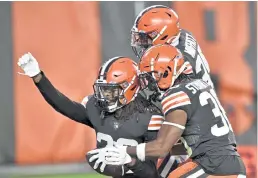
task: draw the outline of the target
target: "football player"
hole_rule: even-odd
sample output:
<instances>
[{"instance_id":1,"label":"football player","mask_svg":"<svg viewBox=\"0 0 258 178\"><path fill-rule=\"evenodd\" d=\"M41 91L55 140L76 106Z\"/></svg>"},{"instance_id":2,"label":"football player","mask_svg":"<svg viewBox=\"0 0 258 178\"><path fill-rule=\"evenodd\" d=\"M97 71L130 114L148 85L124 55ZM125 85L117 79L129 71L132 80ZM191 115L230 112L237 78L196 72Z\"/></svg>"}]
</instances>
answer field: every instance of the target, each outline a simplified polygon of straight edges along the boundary
<instances>
[{"instance_id":1,"label":"football player","mask_svg":"<svg viewBox=\"0 0 258 178\"><path fill-rule=\"evenodd\" d=\"M180 50L184 57L184 60L189 62L193 67L193 72L197 78L203 79L206 82L213 87L213 84L210 77L210 71L208 63L198 43L192 34L184 29L180 28L179 18L177 14L173 9L166 6L160 5L154 5L142 10L136 18L133 26L131 30L131 46L136 56L140 59L144 52L151 46L161 44L166 44L174 46Z\"/></svg>"},{"instance_id":2,"label":"football player","mask_svg":"<svg viewBox=\"0 0 258 178\"><path fill-rule=\"evenodd\" d=\"M139 66L132 60L125 57L116 57L109 60L100 68L98 76L94 84L94 96L89 96L83 100L84 106L80 103L71 100L56 89L40 69L37 61L30 53L26 53L19 59L18 64L24 71L25 75L31 77L40 92L44 98L56 111L73 120L88 126L95 130L97 137L97 148L102 148L115 145L120 145L135 146L141 143L147 142L156 138L157 132L163 121L163 116L161 111L155 106L145 100L142 96L138 95L139 88L137 72ZM132 157L130 163L123 166L107 166L103 164L98 168L100 162L93 162L96 155L87 155L90 165L100 173L106 175L114 177L119 177L154 178L159 177L156 167L156 163L157 159L149 159L144 162Z\"/></svg>"},{"instance_id":3,"label":"football player","mask_svg":"<svg viewBox=\"0 0 258 178\"><path fill-rule=\"evenodd\" d=\"M142 143L134 147L118 147L105 150L106 161L110 164L116 165L123 164L130 161L127 156L131 155L136 155L138 159L143 161L148 157L159 157L169 152L172 146L180 139L183 143L191 159L170 173L169 178L187 178L185 177L203 178L207 177L212 178L246 178L246 171L243 162L237 151L237 147L234 133L223 108L218 99L213 88L201 79L192 79L189 74L192 72L188 62L183 59L183 56L179 50L169 45L158 45L149 48L143 56L139 65L141 73L140 77L142 88L146 87L157 92L164 91L161 102L165 119L159 131L157 138L153 141L146 143ZM101 150L94 150L93 154Z\"/></svg>"},{"instance_id":4,"label":"football player","mask_svg":"<svg viewBox=\"0 0 258 178\"><path fill-rule=\"evenodd\" d=\"M193 69L193 75L197 78L202 79L206 82L213 87L213 83L210 76L210 71L208 63L198 43L192 34L184 29L180 28L179 18L177 14L173 9L166 6L158 5L154 5L142 10L136 18L133 26L131 30L131 46L134 52L139 59L150 46L160 44L166 44L174 46L180 50L184 57L185 61L189 61ZM159 171L163 176L161 177L167 177L168 173L175 168L178 163L173 160L178 160L178 157L171 157L171 159L169 154L162 162L162 163L159 167ZM181 157L185 158L181 162L185 160L187 157L182 155ZM149 97L150 94L146 94L145 96ZM169 170L168 166L171 166L170 170ZM156 106L160 107L159 105Z\"/></svg>"}]
</instances>

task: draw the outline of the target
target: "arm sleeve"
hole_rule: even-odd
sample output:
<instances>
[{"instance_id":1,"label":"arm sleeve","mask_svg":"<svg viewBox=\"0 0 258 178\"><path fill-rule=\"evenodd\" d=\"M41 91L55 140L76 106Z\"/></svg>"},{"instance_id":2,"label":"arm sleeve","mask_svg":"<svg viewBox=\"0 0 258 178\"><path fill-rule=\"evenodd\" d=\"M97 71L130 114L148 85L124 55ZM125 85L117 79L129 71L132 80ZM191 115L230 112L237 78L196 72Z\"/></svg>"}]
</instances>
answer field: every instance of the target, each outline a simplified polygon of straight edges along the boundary
<instances>
[{"instance_id":1,"label":"arm sleeve","mask_svg":"<svg viewBox=\"0 0 258 178\"><path fill-rule=\"evenodd\" d=\"M87 109L80 103L75 102L71 100L63 94L56 89L47 78L44 74L45 73L41 72L42 76L41 80L37 83L35 83L35 84L46 101L58 112L77 122L87 125L91 127L92 127L92 125L90 121L87 113Z\"/></svg>"}]
</instances>

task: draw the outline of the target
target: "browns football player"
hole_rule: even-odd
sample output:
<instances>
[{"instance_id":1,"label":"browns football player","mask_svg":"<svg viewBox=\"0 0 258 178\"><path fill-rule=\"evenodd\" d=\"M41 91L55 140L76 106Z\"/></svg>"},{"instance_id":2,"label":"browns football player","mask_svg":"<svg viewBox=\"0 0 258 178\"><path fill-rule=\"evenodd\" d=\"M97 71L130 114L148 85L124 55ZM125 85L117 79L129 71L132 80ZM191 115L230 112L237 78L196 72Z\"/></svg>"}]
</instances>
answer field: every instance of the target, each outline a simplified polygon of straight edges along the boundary
<instances>
[{"instance_id":1,"label":"browns football player","mask_svg":"<svg viewBox=\"0 0 258 178\"><path fill-rule=\"evenodd\" d=\"M155 106L147 101L142 96L137 95L140 88L137 74L138 66L132 59L124 57L116 57L109 60L100 68L98 76L93 86L94 90L94 96L89 96L83 101L84 105L80 103L71 100L55 88L51 83L46 76L40 69L37 60L29 53L27 53L18 60L18 65L24 70L25 74L32 78L39 91L47 102L58 112L71 119L94 129L97 136L97 148L109 147L115 145L120 145L135 146L141 143L147 142L156 138L156 135L164 119L161 111ZM94 155L87 154L87 158L90 162L89 164L98 172L107 176L118 177L154 178L159 177L156 167L156 158L147 160L143 162L134 157L130 157L128 164L119 166L107 165L102 164L99 168L99 162L93 162Z\"/></svg>"},{"instance_id":2,"label":"browns football player","mask_svg":"<svg viewBox=\"0 0 258 178\"><path fill-rule=\"evenodd\" d=\"M140 12L136 18L133 26L131 30L131 46L136 56L140 59L141 57L148 48L154 45L162 44L166 44L174 46L180 50L184 57L184 60L189 62L193 68L193 74L195 78L202 79L206 82L213 87L213 83L211 79L210 73L210 69L207 61L197 41L192 33L180 27L180 18L176 12L171 8L166 6L160 5L155 5L146 8ZM172 171L176 166L177 162L173 161L179 158L168 155L164 160L159 167L159 172L162 173L163 177L167 177L169 171L168 167L170 164ZM182 155L181 157L186 157Z\"/></svg>"},{"instance_id":3,"label":"browns football player","mask_svg":"<svg viewBox=\"0 0 258 178\"><path fill-rule=\"evenodd\" d=\"M180 139L184 145L191 160L186 162L175 170L170 173L169 178L184 178L188 177L213 178L235 178L246 177L246 172L244 164L237 150L237 145L234 133L225 112L218 99L213 88L201 79L197 79L191 78L192 68L178 49L170 45L157 45L148 49L143 56L139 65L141 73L140 77L142 88L148 88L159 93L163 93L161 101L162 109L165 119L159 131L157 138L153 141L146 143L142 143L134 147L115 147L104 150L106 158L107 164L116 165L124 164L126 155L136 155L138 159L143 161L147 158L154 157L159 157L169 152L174 144Z\"/></svg>"}]
</instances>

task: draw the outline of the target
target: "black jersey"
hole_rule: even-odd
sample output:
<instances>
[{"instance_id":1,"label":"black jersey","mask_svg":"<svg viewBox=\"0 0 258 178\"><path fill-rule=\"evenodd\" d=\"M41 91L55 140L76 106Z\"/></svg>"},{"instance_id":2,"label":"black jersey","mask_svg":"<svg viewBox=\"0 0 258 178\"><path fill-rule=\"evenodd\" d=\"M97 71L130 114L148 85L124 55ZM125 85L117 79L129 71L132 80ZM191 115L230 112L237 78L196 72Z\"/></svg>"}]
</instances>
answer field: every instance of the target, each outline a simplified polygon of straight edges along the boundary
<instances>
[{"instance_id":1,"label":"black jersey","mask_svg":"<svg viewBox=\"0 0 258 178\"><path fill-rule=\"evenodd\" d=\"M100 148L108 146L113 146L115 141L119 145L135 146L141 143L155 139L157 132L161 126L164 119L159 109L151 111L155 106L148 107L149 104L146 103L146 107L144 112L140 113L138 110L130 114L127 118L123 119L117 119L114 113L103 113L97 105L96 107L96 99L92 96L88 96L89 99L85 106L86 111L89 117L87 118L96 132L97 138L97 147ZM139 102L136 100L146 100L140 95L132 102Z\"/></svg>"},{"instance_id":2,"label":"black jersey","mask_svg":"<svg viewBox=\"0 0 258 178\"><path fill-rule=\"evenodd\" d=\"M169 89L164 95L161 103L163 112L164 112L165 116L169 113L175 110L184 110L187 114L187 120L185 128L181 139L185 146L190 157L194 159L195 157L203 155L239 155L236 151L236 142L234 134L231 126L228 120L224 110L215 94L214 89L205 82L199 79L195 79L175 86Z\"/></svg>"},{"instance_id":3,"label":"black jersey","mask_svg":"<svg viewBox=\"0 0 258 178\"><path fill-rule=\"evenodd\" d=\"M207 61L204 55L203 54L201 49L198 43L191 33L185 30L181 29L180 31L180 35L179 40L171 44L180 50L184 57L185 61L188 61L192 66L193 71L194 75L195 78L204 80L206 82L211 86L214 87L210 77L210 69Z\"/></svg>"},{"instance_id":4,"label":"black jersey","mask_svg":"<svg viewBox=\"0 0 258 178\"><path fill-rule=\"evenodd\" d=\"M42 72L42 79L36 85L44 98L55 110L75 121L91 127L95 130L97 137L97 148L102 148L109 145L112 146L116 143L120 145L135 146L141 143L147 142L155 139L158 131L161 126L164 119L161 111L155 106L146 100L140 95L137 96L134 101L133 101L119 110L119 112L107 113L102 112L96 103L96 99L94 97L90 96L84 99L83 104L71 100L57 90L50 82ZM139 173L141 176L136 175L133 177L143 177L145 174L149 177L159 177L156 168L156 160L152 159L145 162L139 162L136 167L139 168ZM133 106L135 103L142 106L143 110L134 110L126 116L127 117L122 119L118 115L123 115L123 111L126 110L125 107L134 108ZM130 171L126 172L130 175L134 174L136 171ZM133 170L133 166L129 169Z\"/></svg>"}]
</instances>

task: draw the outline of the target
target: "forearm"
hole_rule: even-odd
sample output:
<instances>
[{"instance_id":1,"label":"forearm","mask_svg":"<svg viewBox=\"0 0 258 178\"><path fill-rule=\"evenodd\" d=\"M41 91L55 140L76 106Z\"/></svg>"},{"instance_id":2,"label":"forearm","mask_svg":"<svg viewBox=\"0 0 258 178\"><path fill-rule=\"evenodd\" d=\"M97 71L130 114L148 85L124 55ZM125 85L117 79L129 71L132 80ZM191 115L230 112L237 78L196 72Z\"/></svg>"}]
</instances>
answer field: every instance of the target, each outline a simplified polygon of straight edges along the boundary
<instances>
[{"instance_id":1,"label":"forearm","mask_svg":"<svg viewBox=\"0 0 258 178\"><path fill-rule=\"evenodd\" d=\"M157 158L165 156L169 151L170 149L170 147L169 147L160 141L156 140L155 141L149 142L145 145L145 156L148 157L159 157Z\"/></svg>"},{"instance_id":2,"label":"forearm","mask_svg":"<svg viewBox=\"0 0 258 178\"><path fill-rule=\"evenodd\" d=\"M178 139L181 134L180 132L173 132L174 136L175 137L169 136L171 134L165 135L165 133L167 133L162 131L158 136L159 137L155 140L147 143L143 143L138 145L135 147L128 147L127 149L127 153L133 156L137 156L137 158L143 161L145 160L145 157L162 157L166 155L171 149Z\"/></svg>"},{"instance_id":3,"label":"forearm","mask_svg":"<svg viewBox=\"0 0 258 178\"><path fill-rule=\"evenodd\" d=\"M44 98L55 110L68 117L78 122L86 124L85 120L87 120L87 115L84 107L79 103L72 101L64 95L58 91L44 75L42 72L32 78L35 84Z\"/></svg>"},{"instance_id":4,"label":"forearm","mask_svg":"<svg viewBox=\"0 0 258 178\"><path fill-rule=\"evenodd\" d=\"M139 155L144 155L144 157L153 157L158 158L163 156L169 152L170 148L169 148L161 142L156 140L154 140L154 141L146 143L141 144L136 147L128 147L127 149L127 153L132 156L137 156L138 158L142 160L141 156Z\"/></svg>"}]
</instances>

